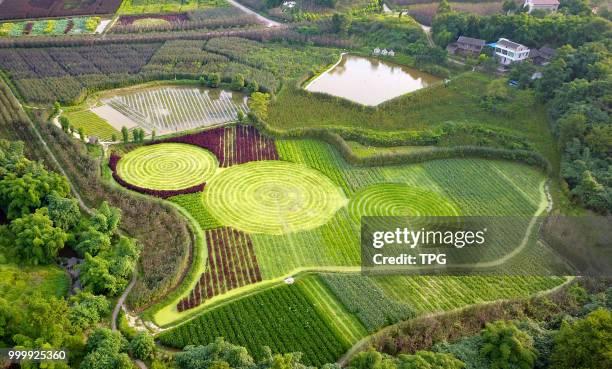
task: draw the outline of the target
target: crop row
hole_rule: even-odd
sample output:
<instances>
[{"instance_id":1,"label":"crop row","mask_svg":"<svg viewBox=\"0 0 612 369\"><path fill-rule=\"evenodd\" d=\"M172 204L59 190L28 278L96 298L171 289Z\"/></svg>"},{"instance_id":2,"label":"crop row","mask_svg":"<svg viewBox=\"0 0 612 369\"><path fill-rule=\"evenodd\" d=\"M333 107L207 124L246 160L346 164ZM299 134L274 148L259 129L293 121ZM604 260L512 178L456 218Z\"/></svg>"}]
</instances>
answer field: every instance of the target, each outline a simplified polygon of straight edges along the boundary
<instances>
[{"instance_id":1,"label":"crop row","mask_svg":"<svg viewBox=\"0 0 612 369\"><path fill-rule=\"evenodd\" d=\"M291 285L285 285L266 290L258 294L247 296L206 312L189 321L161 334L159 338L163 344L173 347L182 348L189 345L207 344L214 341L216 337L224 337L229 342L244 346L258 359L262 359L265 354L264 346L269 346L273 353L303 352L302 360L305 364L318 366L337 360L349 347L345 339L320 316L315 308L301 292L299 287Z\"/></svg>"},{"instance_id":2,"label":"crop row","mask_svg":"<svg viewBox=\"0 0 612 369\"><path fill-rule=\"evenodd\" d=\"M205 270L191 293L177 304L177 310L183 311L199 305L207 299L236 288L261 281L261 274L250 237L243 232L237 231L227 227L223 227L206 231L206 238L208 254Z\"/></svg>"},{"instance_id":3,"label":"crop row","mask_svg":"<svg viewBox=\"0 0 612 369\"><path fill-rule=\"evenodd\" d=\"M154 31L182 31L196 29L214 29L224 27L224 28L240 26L255 25L260 23L256 17L245 13L234 7L228 7L226 8L215 8L185 13L169 14L153 14L131 15L121 16L118 22L111 30L112 33L150 32Z\"/></svg>"},{"instance_id":4,"label":"crop row","mask_svg":"<svg viewBox=\"0 0 612 369\"><path fill-rule=\"evenodd\" d=\"M372 278L373 282L384 290L385 294L394 300L412 306L419 314L429 312L453 309L473 304L500 299L507 299L525 297L539 291L550 289L562 283L565 279L561 277L528 276L417 276L383 276Z\"/></svg>"},{"instance_id":5,"label":"crop row","mask_svg":"<svg viewBox=\"0 0 612 369\"><path fill-rule=\"evenodd\" d=\"M414 310L408 305L398 302L387 297L383 290L379 287L369 278L361 275L353 274L349 275L343 274L329 274L321 274L322 280L326 285L338 298L351 313L355 314L367 329L371 332L375 331L386 325L392 324L401 320L405 320L415 316Z\"/></svg>"},{"instance_id":6,"label":"crop row","mask_svg":"<svg viewBox=\"0 0 612 369\"><path fill-rule=\"evenodd\" d=\"M99 0L77 1L54 0L38 1L14 0L6 0L0 3L0 19L15 19L38 18L45 18L66 16L92 14L113 14L120 5L122 0Z\"/></svg>"},{"instance_id":7,"label":"crop row","mask_svg":"<svg viewBox=\"0 0 612 369\"><path fill-rule=\"evenodd\" d=\"M193 134L165 139L161 142L176 142L192 144L204 148L213 152L218 159L221 167L226 167L237 164L260 160L278 160L278 155L274 141L261 135L254 127L239 125L237 126L217 128Z\"/></svg>"},{"instance_id":8,"label":"crop row","mask_svg":"<svg viewBox=\"0 0 612 369\"><path fill-rule=\"evenodd\" d=\"M221 37L209 40L204 48L210 51L227 56L233 61L248 65L255 68L264 69L269 71L276 75L292 78L298 77L303 74L305 70L320 68L335 62L338 57L338 50L319 47L312 47L300 48L296 47L290 48L272 44L263 44L255 41L234 37Z\"/></svg>"}]
</instances>

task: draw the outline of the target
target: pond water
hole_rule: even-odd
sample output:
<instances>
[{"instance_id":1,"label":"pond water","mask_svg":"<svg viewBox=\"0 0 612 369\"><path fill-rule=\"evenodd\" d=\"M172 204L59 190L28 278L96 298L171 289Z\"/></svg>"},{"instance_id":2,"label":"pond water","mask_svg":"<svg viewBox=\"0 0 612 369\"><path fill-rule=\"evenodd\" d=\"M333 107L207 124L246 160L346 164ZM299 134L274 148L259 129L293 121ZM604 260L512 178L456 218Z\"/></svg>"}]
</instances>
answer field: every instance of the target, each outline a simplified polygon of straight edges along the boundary
<instances>
[{"instance_id":1,"label":"pond water","mask_svg":"<svg viewBox=\"0 0 612 369\"><path fill-rule=\"evenodd\" d=\"M340 97L365 105L374 106L398 96L424 88L440 80L434 76L415 69L391 63L374 58L344 54L338 64L309 83L304 89L313 92L321 92Z\"/></svg>"}]
</instances>

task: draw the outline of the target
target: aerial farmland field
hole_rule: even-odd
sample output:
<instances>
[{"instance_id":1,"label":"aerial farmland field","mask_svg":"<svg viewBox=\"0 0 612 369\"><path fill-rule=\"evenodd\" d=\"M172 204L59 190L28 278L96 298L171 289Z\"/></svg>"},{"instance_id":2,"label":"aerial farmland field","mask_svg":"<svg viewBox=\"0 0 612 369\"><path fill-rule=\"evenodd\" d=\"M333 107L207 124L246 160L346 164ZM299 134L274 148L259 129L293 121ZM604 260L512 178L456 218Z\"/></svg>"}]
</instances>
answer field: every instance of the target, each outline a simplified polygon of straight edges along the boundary
<instances>
[{"instance_id":1,"label":"aerial farmland field","mask_svg":"<svg viewBox=\"0 0 612 369\"><path fill-rule=\"evenodd\" d=\"M246 102L246 97L241 94L224 90L218 91L194 88L176 88L169 87L161 89L150 89L137 92L124 94L101 100L102 103L131 119L148 132L155 130L160 134L170 133L235 121L239 111L244 115L249 111Z\"/></svg>"},{"instance_id":2,"label":"aerial farmland field","mask_svg":"<svg viewBox=\"0 0 612 369\"><path fill-rule=\"evenodd\" d=\"M505 369L609 368L612 286L609 76L611 21L604 4L563 3L545 13L537 5L476 1L430 4L417 0L266 1L262 0L63 0L0 2L0 367L104 369Z\"/></svg>"}]
</instances>

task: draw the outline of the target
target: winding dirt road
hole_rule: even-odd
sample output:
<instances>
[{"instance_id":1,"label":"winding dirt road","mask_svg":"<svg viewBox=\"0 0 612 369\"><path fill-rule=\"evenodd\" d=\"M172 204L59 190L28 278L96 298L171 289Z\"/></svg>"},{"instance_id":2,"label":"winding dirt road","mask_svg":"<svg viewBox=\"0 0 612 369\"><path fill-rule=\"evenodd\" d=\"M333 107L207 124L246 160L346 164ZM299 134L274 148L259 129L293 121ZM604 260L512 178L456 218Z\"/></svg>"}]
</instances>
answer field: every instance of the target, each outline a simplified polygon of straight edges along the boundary
<instances>
[{"instance_id":1,"label":"winding dirt road","mask_svg":"<svg viewBox=\"0 0 612 369\"><path fill-rule=\"evenodd\" d=\"M281 27L285 26L283 24L270 19L241 4L234 0L227 0L231 5L247 13L255 16L256 17L265 24L269 28Z\"/></svg>"}]
</instances>

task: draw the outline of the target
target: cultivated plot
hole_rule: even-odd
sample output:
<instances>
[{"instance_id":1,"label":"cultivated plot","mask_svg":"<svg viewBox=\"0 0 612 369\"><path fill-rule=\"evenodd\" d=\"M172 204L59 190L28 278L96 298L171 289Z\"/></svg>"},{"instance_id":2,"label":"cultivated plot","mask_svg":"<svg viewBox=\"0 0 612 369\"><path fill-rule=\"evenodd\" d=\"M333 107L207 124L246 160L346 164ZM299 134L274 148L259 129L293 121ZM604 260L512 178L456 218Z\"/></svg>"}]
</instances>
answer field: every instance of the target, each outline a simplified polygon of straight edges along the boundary
<instances>
[{"instance_id":1,"label":"cultivated plot","mask_svg":"<svg viewBox=\"0 0 612 369\"><path fill-rule=\"evenodd\" d=\"M178 87L163 87L165 88L150 89L118 95L101 101L106 105L128 117L148 132L155 130L159 134L163 134L193 129L206 126L210 126L236 120L239 111L244 113L248 112L247 97L239 93L220 90Z\"/></svg>"}]
</instances>

